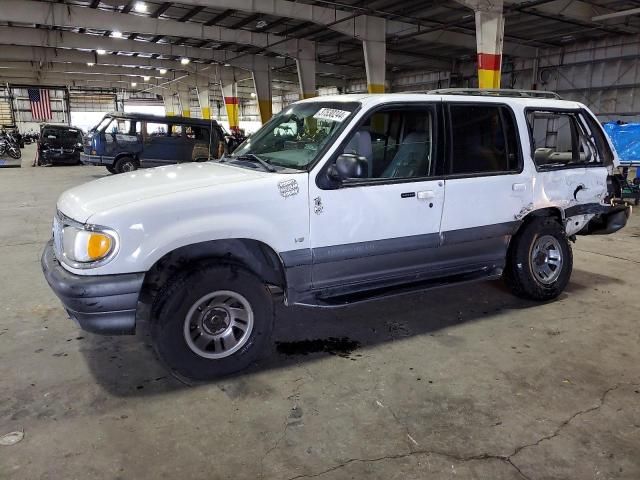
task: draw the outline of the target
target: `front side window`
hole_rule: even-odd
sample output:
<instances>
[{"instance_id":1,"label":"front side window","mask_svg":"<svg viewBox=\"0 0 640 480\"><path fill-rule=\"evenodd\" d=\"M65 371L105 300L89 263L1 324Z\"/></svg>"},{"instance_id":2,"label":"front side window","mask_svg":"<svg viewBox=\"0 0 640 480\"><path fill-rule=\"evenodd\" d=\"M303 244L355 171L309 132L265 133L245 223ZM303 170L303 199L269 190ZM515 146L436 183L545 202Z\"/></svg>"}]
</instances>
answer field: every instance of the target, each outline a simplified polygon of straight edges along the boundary
<instances>
[{"instance_id":1,"label":"front side window","mask_svg":"<svg viewBox=\"0 0 640 480\"><path fill-rule=\"evenodd\" d=\"M450 173L455 175L476 174L493 174L503 172L513 172L519 169L519 154L515 120L512 113L507 107L499 105L459 105L453 104L449 107L451 127L451 160Z\"/></svg>"},{"instance_id":2,"label":"front side window","mask_svg":"<svg viewBox=\"0 0 640 480\"><path fill-rule=\"evenodd\" d=\"M377 179L384 178L416 178L428 176L431 171L434 154L433 140L434 136L433 117L432 111L427 108L403 108L384 110L373 113L361 124L354 131L349 138L346 145L340 153L357 155L366 161L365 178Z\"/></svg>"},{"instance_id":3,"label":"front side window","mask_svg":"<svg viewBox=\"0 0 640 480\"><path fill-rule=\"evenodd\" d=\"M579 113L573 112L539 111L533 110L527 112L527 120L532 141L533 157L537 167L546 169L567 167L592 164L601 164L602 162L596 146L596 141L585 120Z\"/></svg>"},{"instance_id":4,"label":"front side window","mask_svg":"<svg viewBox=\"0 0 640 480\"><path fill-rule=\"evenodd\" d=\"M360 104L353 102L324 102L319 101L295 104L287 108L277 115L236 149L230 159L248 155L255 155L273 165L296 169L305 169L316 161L325 146L330 144L335 139L342 128L349 120Z\"/></svg>"},{"instance_id":5,"label":"front side window","mask_svg":"<svg viewBox=\"0 0 640 480\"><path fill-rule=\"evenodd\" d=\"M132 124L130 120L120 119L113 119L109 124L106 129L106 133L112 134L125 135L135 134L135 131L131 133L131 128Z\"/></svg>"}]
</instances>

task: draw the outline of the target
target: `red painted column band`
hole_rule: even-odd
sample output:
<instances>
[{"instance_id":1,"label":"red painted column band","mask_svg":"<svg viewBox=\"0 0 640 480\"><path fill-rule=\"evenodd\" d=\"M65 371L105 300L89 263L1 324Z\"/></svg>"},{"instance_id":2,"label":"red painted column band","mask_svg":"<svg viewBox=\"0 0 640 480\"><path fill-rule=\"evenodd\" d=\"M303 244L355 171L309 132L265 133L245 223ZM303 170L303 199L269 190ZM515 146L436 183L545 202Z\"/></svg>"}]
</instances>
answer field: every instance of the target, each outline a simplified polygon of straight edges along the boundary
<instances>
[{"instance_id":1,"label":"red painted column band","mask_svg":"<svg viewBox=\"0 0 640 480\"><path fill-rule=\"evenodd\" d=\"M496 71L501 69L501 54L478 53L477 56L478 65L478 69L487 70L494 70Z\"/></svg>"},{"instance_id":2,"label":"red painted column band","mask_svg":"<svg viewBox=\"0 0 640 480\"><path fill-rule=\"evenodd\" d=\"M237 97L224 97L224 103L227 104L239 104L239 98Z\"/></svg>"}]
</instances>

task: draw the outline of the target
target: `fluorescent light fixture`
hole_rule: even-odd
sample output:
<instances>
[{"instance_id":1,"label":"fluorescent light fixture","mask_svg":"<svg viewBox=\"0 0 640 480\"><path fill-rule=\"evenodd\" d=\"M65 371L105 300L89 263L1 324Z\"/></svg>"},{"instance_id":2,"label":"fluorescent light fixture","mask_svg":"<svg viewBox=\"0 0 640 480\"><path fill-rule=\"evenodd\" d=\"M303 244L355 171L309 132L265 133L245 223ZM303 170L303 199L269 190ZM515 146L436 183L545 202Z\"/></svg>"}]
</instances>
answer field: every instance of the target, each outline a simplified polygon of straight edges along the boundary
<instances>
[{"instance_id":1,"label":"fluorescent light fixture","mask_svg":"<svg viewBox=\"0 0 640 480\"><path fill-rule=\"evenodd\" d=\"M116 38L122 38L123 35L122 32L116 30L111 32L111 37Z\"/></svg>"},{"instance_id":2,"label":"fluorescent light fixture","mask_svg":"<svg viewBox=\"0 0 640 480\"><path fill-rule=\"evenodd\" d=\"M230 67L231 65L229 63L225 63L224 66L225 67Z\"/></svg>"},{"instance_id":3,"label":"fluorescent light fixture","mask_svg":"<svg viewBox=\"0 0 640 480\"><path fill-rule=\"evenodd\" d=\"M162 76L163 75L167 73L167 69L161 68L160 67L159 72Z\"/></svg>"},{"instance_id":4,"label":"fluorescent light fixture","mask_svg":"<svg viewBox=\"0 0 640 480\"><path fill-rule=\"evenodd\" d=\"M256 93L255 92L251 92L250 95L253 99L254 98L256 97Z\"/></svg>"},{"instance_id":5,"label":"fluorescent light fixture","mask_svg":"<svg viewBox=\"0 0 640 480\"><path fill-rule=\"evenodd\" d=\"M87 66L91 67L95 65L95 63L93 62L87 62Z\"/></svg>"},{"instance_id":6,"label":"fluorescent light fixture","mask_svg":"<svg viewBox=\"0 0 640 480\"><path fill-rule=\"evenodd\" d=\"M144 75L143 80L146 82L150 81L150 76L145 76Z\"/></svg>"},{"instance_id":7,"label":"fluorescent light fixture","mask_svg":"<svg viewBox=\"0 0 640 480\"><path fill-rule=\"evenodd\" d=\"M102 49L97 49L96 52L98 55L104 55L106 54L106 50Z\"/></svg>"},{"instance_id":8,"label":"fluorescent light fixture","mask_svg":"<svg viewBox=\"0 0 640 480\"><path fill-rule=\"evenodd\" d=\"M180 63L183 65L185 65L189 64L190 61L189 58L183 57L180 59Z\"/></svg>"},{"instance_id":9,"label":"fluorescent light fixture","mask_svg":"<svg viewBox=\"0 0 640 480\"><path fill-rule=\"evenodd\" d=\"M146 13L148 9L147 5L143 2L141 1L137 1L134 5L134 11L138 12L139 13Z\"/></svg>"},{"instance_id":10,"label":"fluorescent light fixture","mask_svg":"<svg viewBox=\"0 0 640 480\"><path fill-rule=\"evenodd\" d=\"M137 83L136 82L132 82L131 85L131 87L136 87L137 85Z\"/></svg>"}]
</instances>

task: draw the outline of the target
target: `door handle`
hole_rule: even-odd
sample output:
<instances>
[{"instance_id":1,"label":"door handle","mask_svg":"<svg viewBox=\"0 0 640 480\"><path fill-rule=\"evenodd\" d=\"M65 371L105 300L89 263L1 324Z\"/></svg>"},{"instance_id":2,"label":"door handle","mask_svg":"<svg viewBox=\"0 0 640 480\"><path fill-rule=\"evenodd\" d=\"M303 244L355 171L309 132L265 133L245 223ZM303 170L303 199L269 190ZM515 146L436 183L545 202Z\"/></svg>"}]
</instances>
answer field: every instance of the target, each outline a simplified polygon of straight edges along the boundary
<instances>
[{"instance_id":1,"label":"door handle","mask_svg":"<svg viewBox=\"0 0 640 480\"><path fill-rule=\"evenodd\" d=\"M420 200L427 200L435 198L435 194L433 190L428 190L426 191L421 191L417 192L417 198Z\"/></svg>"},{"instance_id":2,"label":"door handle","mask_svg":"<svg viewBox=\"0 0 640 480\"><path fill-rule=\"evenodd\" d=\"M515 191L525 191L526 189L526 184L522 183L514 183L512 186L512 190Z\"/></svg>"}]
</instances>

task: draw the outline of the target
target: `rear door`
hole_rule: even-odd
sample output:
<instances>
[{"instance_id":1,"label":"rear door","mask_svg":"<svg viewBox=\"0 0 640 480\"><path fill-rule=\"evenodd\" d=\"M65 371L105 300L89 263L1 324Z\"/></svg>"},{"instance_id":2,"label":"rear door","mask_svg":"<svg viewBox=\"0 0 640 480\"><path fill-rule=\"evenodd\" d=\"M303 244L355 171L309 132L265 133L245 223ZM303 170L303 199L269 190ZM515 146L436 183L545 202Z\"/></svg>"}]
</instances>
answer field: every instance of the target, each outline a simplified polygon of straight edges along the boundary
<instances>
[{"instance_id":1,"label":"rear door","mask_svg":"<svg viewBox=\"0 0 640 480\"><path fill-rule=\"evenodd\" d=\"M533 194L532 187L533 170L530 164L525 165L519 137L526 139L526 126L520 132L514 111L507 104L480 102L476 103L447 101L445 105L448 129L448 160L446 168L446 198L443 211L441 255L450 265L462 271L469 271L503 266L509 239L519 223L519 219L532 207Z\"/></svg>"}]
</instances>

